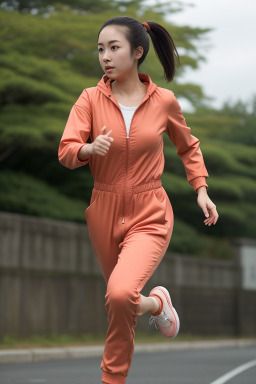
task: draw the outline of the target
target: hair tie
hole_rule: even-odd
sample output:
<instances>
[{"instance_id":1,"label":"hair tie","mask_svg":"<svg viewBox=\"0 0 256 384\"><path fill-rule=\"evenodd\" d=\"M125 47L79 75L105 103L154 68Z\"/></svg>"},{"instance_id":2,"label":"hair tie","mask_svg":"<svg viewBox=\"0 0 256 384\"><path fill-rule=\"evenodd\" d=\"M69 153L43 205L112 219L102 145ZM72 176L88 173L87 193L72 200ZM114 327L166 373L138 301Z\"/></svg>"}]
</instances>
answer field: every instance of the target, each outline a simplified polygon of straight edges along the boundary
<instances>
[{"instance_id":1,"label":"hair tie","mask_svg":"<svg viewBox=\"0 0 256 384\"><path fill-rule=\"evenodd\" d=\"M147 29L147 33L150 29L150 27L147 22L143 22L142 25L144 25Z\"/></svg>"}]
</instances>

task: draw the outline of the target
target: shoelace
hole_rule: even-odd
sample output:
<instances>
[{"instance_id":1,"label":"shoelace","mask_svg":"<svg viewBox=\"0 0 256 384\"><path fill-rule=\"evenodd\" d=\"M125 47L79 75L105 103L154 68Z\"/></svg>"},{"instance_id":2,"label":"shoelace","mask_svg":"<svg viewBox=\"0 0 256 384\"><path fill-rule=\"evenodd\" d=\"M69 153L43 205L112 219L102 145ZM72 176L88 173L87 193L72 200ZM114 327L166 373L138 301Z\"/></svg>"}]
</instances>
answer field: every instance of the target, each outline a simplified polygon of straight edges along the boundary
<instances>
[{"instance_id":1,"label":"shoelace","mask_svg":"<svg viewBox=\"0 0 256 384\"><path fill-rule=\"evenodd\" d=\"M156 329L158 329L157 324L156 326L157 321L161 326L166 327L168 325L169 325L170 320L167 315L163 310L160 315L154 316L152 314L149 320L149 323L151 326L154 321Z\"/></svg>"}]
</instances>

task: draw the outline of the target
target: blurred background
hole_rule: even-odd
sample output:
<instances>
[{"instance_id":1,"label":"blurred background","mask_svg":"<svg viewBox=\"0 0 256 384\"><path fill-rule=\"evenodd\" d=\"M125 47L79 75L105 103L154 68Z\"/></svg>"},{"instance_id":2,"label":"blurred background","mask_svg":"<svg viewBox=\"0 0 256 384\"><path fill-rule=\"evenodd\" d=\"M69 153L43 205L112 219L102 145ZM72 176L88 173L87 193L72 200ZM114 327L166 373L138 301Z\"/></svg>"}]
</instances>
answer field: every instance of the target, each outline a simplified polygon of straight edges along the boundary
<instances>
[{"instance_id":1,"label":"blurred background","mask_svg":"<svg viewBox=\"0 0 256 384\"><path fill-rule=\"evenodd\" d=\"M195 0L191 2L135 1L78 0L74 1L8 1L0 2L1 35L0 54L1 81L0 89L0 347L4 348L18 345L19 341L51 345L72 342L83 343L103 342L107 328L107 314L104 307L105 283L92 250L84 216L84 212L89 203L94 182L88 165L71 171L60 164L57 155L59 143L70 111L84 88L96 86L103 75L98 59L97 34L103 22L114 16L129 16L141 21L156 21L169 31L179 52L181 64L173 81L169 84L165 81L162 67L155 54L151 40L149 54L138 72L149 74L153 82L174 92L180 103L187 123L194 136L198 137L209 176L207 180L209 196L216 205L219 217L216 225L205 226L203 213L196 200L197 195L188 183L182 162L176 153L176 148L164 133L165 171L162 178L163 185L173 206L175 221L172 237L166 256L141 293L146 296L154 285L164 285L169 289L181 320L180 339L189 338L256 335L256 122L255 58L251 55L256 26L252 19L256 5L248 2ZM156 331L148 325L148 316L138 318L136 337L151 340Z\"/></svg>"}]
</instances>

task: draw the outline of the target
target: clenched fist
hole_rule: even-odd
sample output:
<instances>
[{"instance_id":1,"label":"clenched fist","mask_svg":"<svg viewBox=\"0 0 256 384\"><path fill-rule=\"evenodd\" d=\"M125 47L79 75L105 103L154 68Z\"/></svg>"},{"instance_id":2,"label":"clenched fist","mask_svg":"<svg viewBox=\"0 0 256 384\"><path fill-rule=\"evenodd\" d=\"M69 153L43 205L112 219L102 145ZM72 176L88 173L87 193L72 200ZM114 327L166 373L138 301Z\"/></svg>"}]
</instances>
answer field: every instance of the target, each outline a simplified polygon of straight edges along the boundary
<instances>
[{"instance_id":1,"label":"clenched fist","mask_svg":"<svg viewBox=\"0 0 256 384\"><path fill-rule=\"evenodd\" d=\"M108 151L110 147L112 142L114 139L108 135L113 131L111 130L106 133L106 126L103 126L102 130L102 134L98 135L93 142L91 148L91 154L94 154L105 155Z\"/></svg>"}]
</instances>

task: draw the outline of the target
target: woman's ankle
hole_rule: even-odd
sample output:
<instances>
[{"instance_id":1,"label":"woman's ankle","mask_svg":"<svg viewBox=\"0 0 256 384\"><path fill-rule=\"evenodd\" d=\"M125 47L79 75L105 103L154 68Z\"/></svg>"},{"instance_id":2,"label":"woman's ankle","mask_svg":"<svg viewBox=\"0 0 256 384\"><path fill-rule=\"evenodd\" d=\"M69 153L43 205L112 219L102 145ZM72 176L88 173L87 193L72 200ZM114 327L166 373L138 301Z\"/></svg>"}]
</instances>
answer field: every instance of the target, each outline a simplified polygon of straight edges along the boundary
<instances>
[{"instance_id":1,"label":"woman's ankle","mask_svg":"<svg viewBox=\"0 0 256 384\"><path fill-rule=\"evenodd\" d=\"M150 314L154 316L159 315L162 311L163 307L163 303L161 299L157 296L153 296L152 294L151 299L154 301L155 305L153 310L148 312L150 313Z\"/></svg>"}]
</instances>

